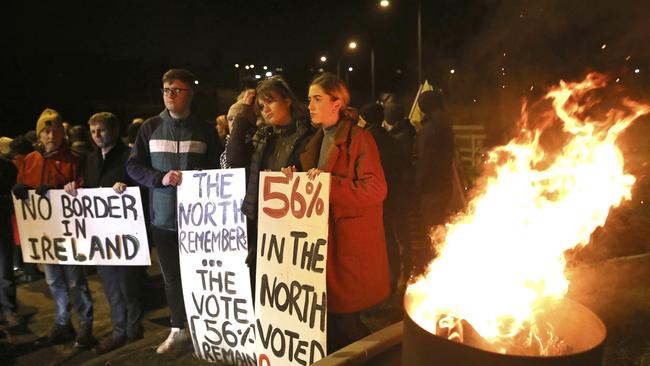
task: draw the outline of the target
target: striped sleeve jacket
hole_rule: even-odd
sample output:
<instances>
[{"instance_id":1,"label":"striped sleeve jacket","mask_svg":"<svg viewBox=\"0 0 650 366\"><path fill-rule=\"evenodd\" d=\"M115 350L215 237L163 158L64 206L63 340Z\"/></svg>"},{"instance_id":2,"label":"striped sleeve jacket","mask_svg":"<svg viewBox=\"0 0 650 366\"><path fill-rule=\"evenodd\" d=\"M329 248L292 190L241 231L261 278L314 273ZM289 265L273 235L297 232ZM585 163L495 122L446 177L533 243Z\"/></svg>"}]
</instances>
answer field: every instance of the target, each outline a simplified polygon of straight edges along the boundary
<instances>
[{"instance_id":1,"label":"striped sleeve jacket","mask_svg":"<svg viewBox=\"0 0 650 366\"><path fill-rule=\"evenodd\" d=\"M167 110L163 110L160 114L145 121L140 130L131 151L127 164L127 172L132 179L140 184L150 188L150 209L153 226L169 230L176 230L176 187L163 186L162 181L165 174L171 170L219 169L219 158L223 149L215 129L206 122L200 120L193 115L183 120L172 119Z\"/></svg>"}]
</instances>

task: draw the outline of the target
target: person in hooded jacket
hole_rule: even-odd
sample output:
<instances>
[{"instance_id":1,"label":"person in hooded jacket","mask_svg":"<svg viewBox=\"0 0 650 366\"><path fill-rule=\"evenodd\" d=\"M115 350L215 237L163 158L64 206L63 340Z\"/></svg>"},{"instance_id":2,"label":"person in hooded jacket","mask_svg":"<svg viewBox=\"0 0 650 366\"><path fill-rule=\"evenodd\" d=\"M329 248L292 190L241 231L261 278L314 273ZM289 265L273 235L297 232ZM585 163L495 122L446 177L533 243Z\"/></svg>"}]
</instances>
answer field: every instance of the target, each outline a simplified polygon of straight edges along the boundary
<instances>
[{"instance_id":1,"label":"person in hooded jacket","mask_svg":"<svg viewBox=\"0 0 650 366\"><path fill-rule=\"evenodd\" d=\"M420 205L420 213L424 221L425 226L429 227L444 223L452 193L453 182L452 167L454 144L451 123L445 110L442 95L435 91L425 91L420 96L417 103L424 114L422 121L422 129L417 133L414 151L415 181L416 192Z\"/></svg>"}]
</instances>

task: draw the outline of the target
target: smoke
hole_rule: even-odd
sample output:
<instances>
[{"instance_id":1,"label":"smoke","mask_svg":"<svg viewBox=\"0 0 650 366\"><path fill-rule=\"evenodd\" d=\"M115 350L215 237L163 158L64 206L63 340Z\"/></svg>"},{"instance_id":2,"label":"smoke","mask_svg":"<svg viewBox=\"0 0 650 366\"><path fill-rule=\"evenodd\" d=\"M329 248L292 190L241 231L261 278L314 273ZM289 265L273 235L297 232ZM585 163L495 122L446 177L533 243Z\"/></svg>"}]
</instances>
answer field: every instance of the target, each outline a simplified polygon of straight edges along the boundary
<instances>
[{"instance_id":1,"label":"smoke","mask_svg":"<svg viewBox=\"0 0 650 366\"><path fill-rule=\"evenodd\" d=\"M650 3L643 1L573 1L551 0L541 2L531 0L516 2L500 0L486 0L488 14L480 29L472 39L467 42L460 54L460 72L454 76L455 94L461 94L456 103L473 107L473 114L466 118L485 125L493 143L503 143L510 137L518 117L522 99L534 101L544 95L547 88L561 80L580 80L589 71L597 71L609 74L613 81L618 77L627 91L639 98L648 98L644 73L650 72L650 49L638 46L646 43L648 31L647 20L650 16ZM635 74L635 69L641 69L640 73Z\"/></svg>"}]
</instances>

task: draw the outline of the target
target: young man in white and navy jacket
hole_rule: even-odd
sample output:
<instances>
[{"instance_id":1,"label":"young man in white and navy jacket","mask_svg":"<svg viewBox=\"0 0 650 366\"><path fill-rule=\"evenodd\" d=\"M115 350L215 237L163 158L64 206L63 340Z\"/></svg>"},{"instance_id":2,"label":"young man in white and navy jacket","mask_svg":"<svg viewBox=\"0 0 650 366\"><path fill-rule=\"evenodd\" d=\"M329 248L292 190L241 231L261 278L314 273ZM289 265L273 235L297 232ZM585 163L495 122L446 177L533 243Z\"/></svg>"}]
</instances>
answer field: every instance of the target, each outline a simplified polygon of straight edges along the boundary
<instances>
[{"instance_id":1,"label":"young man in white and navy jacket","mask_svg":"<svg viewBox=\"0 0 650 366\"><path fill-rule=\"evenodd\" d=\"M156 350L160 355L183 346L187 339L185 328L185 312L180 272L176 206L176 187L182 183L182 170L219 169L219 158L223 149L215 129L192 113L192 99L194 95L195 78L191 72L181 69L171 69L162 76L163 87L162 91L165 108L159 115L146 120L140 129L127 163L127 171L134 181L149 188L152 225L151 230L153 241L157 248L165 286L166 297L171 314L171 331L168 337Z\"/></svg>"}]
</instances>

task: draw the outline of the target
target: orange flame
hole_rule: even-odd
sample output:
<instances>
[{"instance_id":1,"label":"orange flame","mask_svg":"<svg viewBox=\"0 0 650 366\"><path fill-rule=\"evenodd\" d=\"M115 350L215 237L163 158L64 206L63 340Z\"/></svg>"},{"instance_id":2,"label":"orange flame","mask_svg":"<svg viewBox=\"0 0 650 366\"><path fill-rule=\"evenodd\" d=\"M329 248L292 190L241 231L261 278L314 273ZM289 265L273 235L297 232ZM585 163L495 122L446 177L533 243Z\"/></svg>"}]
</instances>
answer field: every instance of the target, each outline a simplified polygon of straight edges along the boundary
<instances>
[{"instance_id":1,"label":"orange flame","mask_svg":"<svg viewBox=\"0 0 650 366\"><path fill-rule=\"evenodd\" d=\"M599 226L604 225L610 209L631 198L631 190L636 178L625 173L623 156L615 143L619 135L638 117L649 112L650 107L624 98L619 107L611 109L598 118L593 117L593 110L603 105L594 95L594 91L607 85L603 74L591 73L581 83L561 83L549 91L544 99L552 105L539 121L536 129L522 128L519 135L509 143L490 151L488 163L492 173L483 179L485 184L470 202L466 211L432 233L439 255L429 266L425 274L407 288L409 316L422 327L435 334L439 327L450 327L443 319L450 318L467 321L481 337L491 344L495 351L505 353L513 338L525 328L536 330L535 315L541 304L563 299L570 284L564 274L566 250L589 243L591 233ZM554 154L544 147L542 136L555 122L561 122L564 143ZM528 124L528 115L524 104L521 123ZM530 334L529 338L534 339L542 336Z\"/></svg>"}]
</instances>

